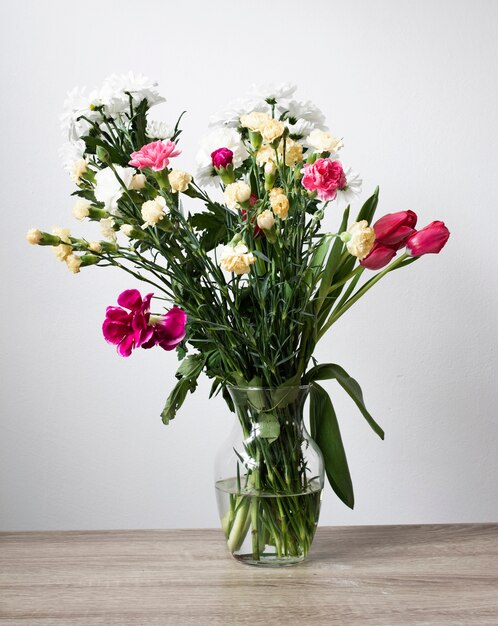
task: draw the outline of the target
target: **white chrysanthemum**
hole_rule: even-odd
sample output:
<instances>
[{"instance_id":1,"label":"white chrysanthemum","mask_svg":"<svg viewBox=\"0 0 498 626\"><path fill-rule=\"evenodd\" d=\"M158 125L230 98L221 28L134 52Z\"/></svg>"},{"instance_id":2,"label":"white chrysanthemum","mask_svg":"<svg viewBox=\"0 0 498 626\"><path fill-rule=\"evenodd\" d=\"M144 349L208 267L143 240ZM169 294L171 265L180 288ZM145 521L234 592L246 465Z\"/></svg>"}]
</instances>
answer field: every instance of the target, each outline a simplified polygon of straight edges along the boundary
<instances>
[{"instance_id":1,"label":"white chrysanthemum","mask_svg":"<svg viewBox=\"0 0 498 626\"><path fill-rule=\"evenodd\" d=\"M325 123L325 117L323 113L315 104L310 101L299 101L293 100L286 103L277 105L277 110L280 115L284 114L292 134L305 135L309 134L313 129L317 128L321 130L327 130Z\"/></svg>"},{"instance_id":2,"label":"white chrysanthemum","mask_svg":"<svg viewBox=\"0 0 498 626\"><path fill-rule=\"evenodd\" d=\"M128 110L129 106L130 94L134 105L138 105L142 100L146 99L150 108L151 107L166 100L159 93L157 89L158 83L141 74L135 74L131 71L126 74L113 74L105 79L100 93L100 97L107 110L110 115L116 115Z\"/></svg>"},{"instance_id":3,"label":"white chrysanthemum","mask_svg":"<svg viewBox=\"0 0 498 626\"><path fill-rule=\"evenodd\" d=\"M100 103L99 95L96 91L86 94L86 87L80 88L76 87L67 94L63 107L63 113L61 117L61 124L64 134L66 134L69 142L77 142L82 136L86 135L91 127L91 122L97 121L101 121L101 114L97 111L91 109L90 106ZM80 119L83 117L87 119Z\"/></svg>"},{"instance_id":4,"label":"white chrysanthemum","mask_svg":"<svg viewBox=\"0 0 498 626\"><path fill-rule=\"evenodd\" d=\"M277 102L290 99L296 90L297 86L290 83L283 83L279 84L274 84L252 85L250 95L267 102Z\"/></svg>"},{"instance_id":5,"label":"white chrysanthemum","mask_svg":"<svg viewBox=\"0 0 498 626\"><path fill-rule=\"evenodd\" d=\"M263 112L270 113L269 105L260 99L250 98L240 98L229 103L226 109L210 117L209 127L220 127L237 128L240 124L240 116L253 112Z\"/></svg>"},{"instance_id":6,"label":"white chrysanthemum","mask_svg":"<svg viewBox=\"0 0 498 626\"><path fill-rule=\"evenodd\" d=\"M171 139L174 133L174 128L164 122L160 121L152 120L147 121L146 132L147 136L152 139L157 140Z\"/></svg>"},{"instance_id":7,"label":"white chrysanthemum","mask_svg":"<svg viewBox=\"0 0 498 626\"><path fill-rule=\"evenodd\" d=\"M362 180L360 176L357 172L353 171L351 167L349 167L344 169L344 173L347 181L346 187L341 190L337 190L337 194L336 199L345 205L350 204L355 198L361 194L362 188Z\"/></svg>"},{"instance_id":8,"label":"white chrysanthemum","mask_svg":"<svg viewBox=\"0 0 498 626\"><path fill-rule=\"evenodd\" d=\"M95 188L94 192L96 200L104 203L105 209L114 214L118 208L117 202L121 197L125 190L111 168L107 167L97 172L95 176ZM116 172L121 179L126 188L129 189L135 170L132 168L125 168L117 165L113 165Z\"/></svg>"},{"instance_id":9,"label":"white chrysanthemum","mask_svg":"<svg viewBox=\"0 0 498 626\"><path fill-rule=\"evenodd\" d=\"M233 167L236 168L240 166L245 159L249 156L238 132L232 128L220 128L213 131L203 138L196 156L196 161L197 169L195 178L197 182L203 185L207 185L214 184L219 179L212 165L211 153L217 149L224 147L230 149L233 153Z\"/></svg>"},{"instance_id":10,"label":"white chrysanthemum","mask_svg":"<svg viewBox=\"0 0 498 626\"><path fill-rule=\"evenodd\" d=\"M85 157L85 144L83 140L78 140L74 142L66 142L60 149L59 153L63 162L64 169L69 172L70 177L72 181L78 184L81 176L86 172L89 161L89 157Z\"/></svg>"}]
</instances>

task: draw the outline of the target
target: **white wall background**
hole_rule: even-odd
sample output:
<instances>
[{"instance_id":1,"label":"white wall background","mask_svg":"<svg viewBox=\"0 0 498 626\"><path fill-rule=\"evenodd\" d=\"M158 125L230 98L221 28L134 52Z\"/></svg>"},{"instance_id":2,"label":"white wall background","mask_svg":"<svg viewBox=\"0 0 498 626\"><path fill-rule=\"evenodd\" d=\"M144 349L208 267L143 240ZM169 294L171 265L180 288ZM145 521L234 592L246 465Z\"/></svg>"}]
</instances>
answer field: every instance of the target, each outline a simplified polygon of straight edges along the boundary
<instances>
[{"instance_id":1,"label":"white wall background","mask_svg":"<svg viewBox=\"0 0 498 626\"><path fill-rule=\"evenodd\" d=\"M58 118L66 91L74 85L97 86L110 72L141 71L157 79L169 101L154 111L160 119L171 120L186 107L182 166L191 167L197 139L203 133L210 115L254 82L289 80L299 84L299 96L315 101L326 113L332 130L346 138L345 159L364 175L364 199L378 182L381 188L380 214L408 208L418 211L421 225L437 218L447 222L453 235L441 256L430 256L382 283L337 324L320 347L318 358L341 364L361 382L369 407L387 432L384 444L375 437L348 398L333 390L356 490L357 508L350 512L327 490L321 520L322 524L366 524L498 521L497 328L497 230L498 46L496 38L497 1L383 1L173 2L32 2L5 3L1 23L1 239L2 305L0 484L0 529L67 529L218 526L211 472L214 453L232 421L221 400L208 401L205 380L169 428L158 418L177 364L175 354L142 350L124 360L102 339L100 327L106 305L124 288L135 285L118 273L89 269L74 277L46 250L26 246L24 234L30 226L77 225L71 216L70 184L56 154L61 140Z\"/></svg>"}]
</instances>

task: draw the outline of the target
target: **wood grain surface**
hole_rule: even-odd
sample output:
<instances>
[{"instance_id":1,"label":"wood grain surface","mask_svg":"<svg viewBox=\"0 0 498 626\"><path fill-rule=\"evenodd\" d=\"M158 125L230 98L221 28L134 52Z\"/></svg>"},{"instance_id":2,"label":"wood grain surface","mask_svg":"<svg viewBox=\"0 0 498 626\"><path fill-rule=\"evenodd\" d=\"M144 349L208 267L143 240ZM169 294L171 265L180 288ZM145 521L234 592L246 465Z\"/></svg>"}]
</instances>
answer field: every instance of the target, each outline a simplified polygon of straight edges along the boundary
<instances>
[{"instance_id":1,"label":"wood grain surface","mask_svg":"<svg viewBox=\"0 0 498 626\"><path fill-rule=\"evenodd\" d=\"M182 626L295 625L364 624L385 626L422 625L498 625L498 524L471 525L435 525L319 528L309 561L297 566L277 569L265 569L241 565L229 557L220 530L200 530L1 533L0 538L0 625L25 626Z\"/></svg>"}]
</instances>

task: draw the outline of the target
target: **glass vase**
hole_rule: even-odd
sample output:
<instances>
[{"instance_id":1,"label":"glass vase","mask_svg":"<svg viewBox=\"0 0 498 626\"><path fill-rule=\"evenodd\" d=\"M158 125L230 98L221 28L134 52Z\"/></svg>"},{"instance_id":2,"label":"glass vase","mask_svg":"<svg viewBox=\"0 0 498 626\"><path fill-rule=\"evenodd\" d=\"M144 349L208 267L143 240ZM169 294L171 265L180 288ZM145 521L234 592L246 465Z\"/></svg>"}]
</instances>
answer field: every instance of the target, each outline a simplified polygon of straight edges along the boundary
<instances>
[{"instance_id":1,"label":"glass vase","mask_svg":"<svg viewBox=\"0 0 498 626\"><path fill-rule=\"evenodd\" d=\"M324 468L322 454L306 429L303 419L303 410L310 386L272 388L230 387L229 391L237 418L231 434L216 456L215 476L218 510L230 553L239 561L250 565L277 566L296 564L305 559L312 543L318 522L324 478Z\"/></svg>"}]
</instances>

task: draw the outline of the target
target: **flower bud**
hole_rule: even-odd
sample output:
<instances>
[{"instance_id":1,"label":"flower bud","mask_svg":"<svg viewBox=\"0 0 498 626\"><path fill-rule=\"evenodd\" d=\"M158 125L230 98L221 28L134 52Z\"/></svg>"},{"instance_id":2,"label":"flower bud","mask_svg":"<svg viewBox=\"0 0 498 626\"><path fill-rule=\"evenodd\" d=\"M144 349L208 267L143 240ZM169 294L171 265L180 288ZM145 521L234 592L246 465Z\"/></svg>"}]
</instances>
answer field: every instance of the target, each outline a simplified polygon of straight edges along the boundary
<instances>
[{"instance_id":1,"label":"flower bud","mask_svg":"<svg viewBox=\"0 0 498 626\"><path fill-rule=\"evenodd\" d=\"M400 248L408 238L415 232L414 228L417 222L417 216L412 210L408 210L385 215L375 222L373 226L375 233L377 242L388 246L400 244Z\"/></svg>"},{"instance_id":2,"label":"flower bud","mask_svg":"<svg viewBox=\"0 0 498 626\"><path fill-rule=\"evenodd\" d=\"M395 247L386 246L378 242L376 242L367 256L362 259L360 263L365 269L378 270L385 266L395 257L396 253Z\"/></svg>"},{"instance_id":3,"label":"flower bud","mask_svg":"<svg viewBox=\"0 0 498 626\"><path fill-rule=\"evenodd\" d=\"M272 229L275 223L275 219L272 211L268 210L264 210L264 211L260 213L257 217L257 223L260 228L266 231Z\"/></svg>"},{"instance_id":4,"label":"flower bud","mask_svg":"<svg viewBox=\"0 0 498 626\"><path fill-rule=\"evenodd\" d=\"M275 181L276 173L276 164L272 161L267 161L264 166L265 188L266 191L270 191L273 187Z\"/></svg>"},{"instance_id":5,"label":"flower bud","mask_svg":"<svg viewBox=\"0 0 498 626\"><path fill-rule=\"evenodd\" d=\"M212 165L217 170L221 169L225 169L233 163L233 151L226 147L222 147L217 149L211 153Z\"/></svg>"},{"instance_id":6,"label":"flower bud","mask_svg":"<svg viewBox=\"0 0 498 626\"><path fill-rule=\"evenodd\" d=\"M110 161L110 156L108 151L103 147L99 145L96 149L96 155L99 160L104 163L106 163Z\"/></svg>"},{"instance_id":7,"label":"flower bud","mask_svg":"<svg viewBox=\"0 0 498 626\"><path fill-rule=\"evenodd\" d=\"M143 173L139 173L134 175L133 176L130 183L129 189L132 190L140 190L144 188L146 183L146 177Z\"/></svg>"},{"instance_id":8,"label":"flower bud","mask_svg":"<svg viewBox=\"0 0 498 626\"><path fill-rule=\"evenodd\" d=\"M418 257L429 253L438 254L445 245L450 235L449 230L442 221L434 221L409 237L406 243L406 247L409 254L414 257Z\"/></svg>"},{"instance_id":9,"label":"flower bud","mask_svg":"<svg viewBox=\"0 0 498 626\"><path fill-rule=\"evenodd\" d=\"M168 178L171 188L172 192L185 192L188 188L192 180L192 176L186 172L181 170L175 169L169 173Z\"/></svg>"}]
</instances>

